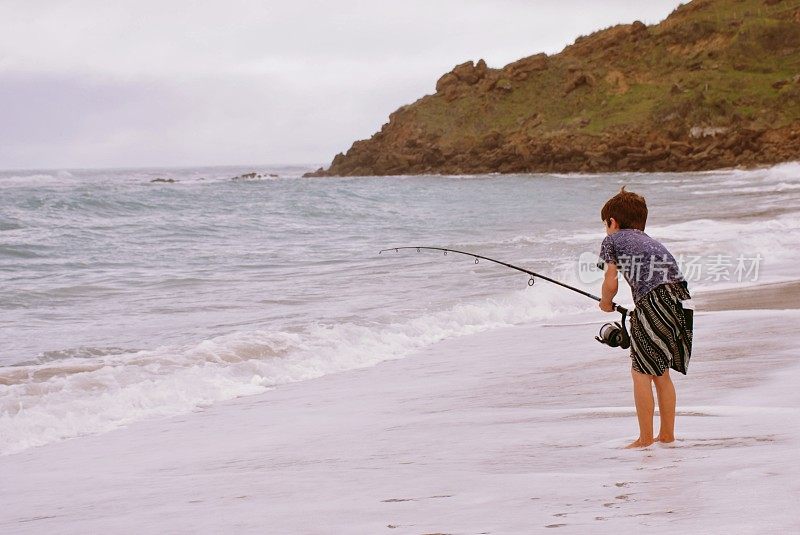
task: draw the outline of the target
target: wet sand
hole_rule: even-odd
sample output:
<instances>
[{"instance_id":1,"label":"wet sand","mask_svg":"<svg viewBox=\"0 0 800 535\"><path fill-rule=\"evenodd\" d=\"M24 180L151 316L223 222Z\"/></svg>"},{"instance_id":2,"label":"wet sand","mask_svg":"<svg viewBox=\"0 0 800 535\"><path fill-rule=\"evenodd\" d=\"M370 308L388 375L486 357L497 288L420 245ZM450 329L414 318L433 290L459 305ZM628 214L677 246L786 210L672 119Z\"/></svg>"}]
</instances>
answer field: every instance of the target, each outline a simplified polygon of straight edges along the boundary
<instances>
[{"instance_id":1,"label":"wet sand","mask_svg":"<svg viewBox=\"0 0 800 535\"><path fill-rule=\"evenodd\" d=\"M443 341L406 358L293 384L170 419L144 421L104 434L63 441L0 458L1 532L6 533L65 533L118 532L221 533L539 533L555 529L559 533L787 533L796 531L800 521L795 502L800 489L800 469L795 461L800 439L800 400L796 386L799 310L698 311L689 376L674 374L678 395L677 441L640 450L622 449L636 434L627 352L597 344L591 337L605 316L587 312L584 324L519 325Z\"/></svg>"},{"instance_id":2,"label":"wet sand","mask_svg":"<svg viewBox=\"0 0 800 535\"><path fill-rule=\"evenodd\" d=\"M734 289L717 290L704 293L698 293L693 299L697 311L755 310L768 309L784 310L800 308L800 281L771 283Z\"/></svg>"}]
</instances>

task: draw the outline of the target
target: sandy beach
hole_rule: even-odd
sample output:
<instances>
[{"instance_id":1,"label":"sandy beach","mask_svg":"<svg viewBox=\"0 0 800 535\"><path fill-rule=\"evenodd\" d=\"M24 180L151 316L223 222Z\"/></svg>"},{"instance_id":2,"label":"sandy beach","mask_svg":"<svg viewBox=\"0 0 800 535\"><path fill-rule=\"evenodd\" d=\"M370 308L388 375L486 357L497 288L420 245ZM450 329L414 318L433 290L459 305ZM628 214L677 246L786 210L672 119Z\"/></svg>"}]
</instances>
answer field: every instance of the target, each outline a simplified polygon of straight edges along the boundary
<instances>
[{"instance_id":1,"label":"sandy beach","mask_svg":"<svg viewBox=\"0 0 800 535\"><path fill-rule=\"evenodd\" d=\"M293 2L192 2L165 9L164 2L0 2L0 140L0 535L210 534L263 535L800 534L800 272L800 0L665 0L657 2ZM656 402L651 438L649 379L632 371L631 350L605 345L627 340L613 326L626 321L639 370L659 374L672 361L671 382L656 377L664 415L663 430ZM676 307L663 283L686 283L677 294L694 313L693 335Z\"/></svg>"},{"instance_id":2,"label":"sandy beach","mask_svg":"<svg viewBox=\"0 0 800 535\"><path fill-rule=\"evenodd\" d=\"M627 352L599 345L591 338L604 317L588 313L568 324L520 325L442 341L406 358L280 387L172 419L144 421L103 435L83 437L0 458L2 498L0 528L5 534L56 530L61 533L120 532L212 533L233 530L252 533L533 533L555 529L560 533L616 533L642 529L655 533L788 533L800 529L795 500L800 491L796 453L800 443L800 397L792 379L799 366L795 332L800 310L748 310L753 298L734 300L736 292L702 296L714 311L697 310L694 353L687 378L674 374L678 393L677 442L636 451L621 449L635 436L636 425L629 384Z\"/></svg>"},{"instance_id":3,"label":"sandy beach","mask_svg":"<svg viewBox=\"0 0 800 535\"><path fill-rule=\"evenodd\" d=\"M708 311L715 311L749 309L793 309L800 308L800 282L793 281L791 282L784 282L761 284L753 286L734 289L718 290L702 293L693 298L698 309Z\"/></svg>"}]
</instances>

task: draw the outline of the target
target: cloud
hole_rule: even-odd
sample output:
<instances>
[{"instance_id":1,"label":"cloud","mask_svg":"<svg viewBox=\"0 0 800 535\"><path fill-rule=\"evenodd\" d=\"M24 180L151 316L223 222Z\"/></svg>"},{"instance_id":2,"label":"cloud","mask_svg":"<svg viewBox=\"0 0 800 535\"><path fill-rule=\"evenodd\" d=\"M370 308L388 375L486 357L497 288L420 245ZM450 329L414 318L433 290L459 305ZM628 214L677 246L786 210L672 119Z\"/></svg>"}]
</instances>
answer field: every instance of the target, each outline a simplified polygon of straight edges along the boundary
<instances>
[{"instance_id":1,"label":"cloud","mask_svg":"<svg viewBox=\"0 0 800 535\"><path fill-rule=\"evenodd\" d=\"M674 1L635 2L615 0L601 3L585 1L460 0L387 2L383 1L266 1L190 2L120 1L26 2L0 1L0 117L2 121L0 167L51 167L137 165L204 165L234 163L327 163L335 152L346 150L355 139L371 136L395 109L433 91L436 79L458 62L481 58L496 67L538 51L557 52L579 35L619 22L660 20L678 4Z\"/></svg>"}]
</instances>

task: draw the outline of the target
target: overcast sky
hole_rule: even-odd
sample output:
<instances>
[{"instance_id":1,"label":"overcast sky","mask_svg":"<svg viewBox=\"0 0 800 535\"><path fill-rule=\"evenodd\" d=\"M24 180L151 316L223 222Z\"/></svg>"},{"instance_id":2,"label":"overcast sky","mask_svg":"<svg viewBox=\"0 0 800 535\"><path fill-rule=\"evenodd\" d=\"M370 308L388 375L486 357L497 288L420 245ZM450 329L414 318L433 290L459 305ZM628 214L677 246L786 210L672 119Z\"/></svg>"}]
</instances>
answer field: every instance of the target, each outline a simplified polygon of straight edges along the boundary
<instances>
[{"instance_id":1,"label":"overcast sky","mask_svg":"<svg viewBox=\"0 0 800 535\"><path fill-rule=\"evenodd\" d=\"M556 53L576 37L613 24L641 20L649 24L661 20L680 3L674 0L562 0L558 1L488 0L358 0L94 1L0 0L0 169L306 163L328 164L336 152L346 151L354 140L371 136L395 109L435 90L436 79L460 62L484 58L492 68L538 52Z\"/></svg>"}]
</instances>

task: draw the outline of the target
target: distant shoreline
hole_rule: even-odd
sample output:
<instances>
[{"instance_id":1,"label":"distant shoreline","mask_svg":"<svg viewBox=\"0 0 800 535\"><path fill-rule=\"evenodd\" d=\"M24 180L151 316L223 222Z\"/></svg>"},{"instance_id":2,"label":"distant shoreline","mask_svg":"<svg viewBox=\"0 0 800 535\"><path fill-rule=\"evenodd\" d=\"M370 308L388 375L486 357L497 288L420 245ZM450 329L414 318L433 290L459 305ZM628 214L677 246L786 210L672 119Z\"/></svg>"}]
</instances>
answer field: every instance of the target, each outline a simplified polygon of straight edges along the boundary
<instances>
[{"instance_id":1,"label":"distant shoreline","mask_svg":"<svg viewBox=\"0 0 800 535\"><path fill-rule=\"evenodd\" d=\"M430 176L434 177L449 176L482 176L558 175L629 174L633 173L645 175L708 173L738 171L750 171L771 168L782 165L800 162L800 158L767 164L740 165L729 167L722 167L698 171L676 170L642 171L621 170L606 172L594 171L590 172L586 171L563 172L553 171L488 172L474 173L451 173L437 172L366 175L347 175L319 174L315 171L311 171L317 164L257 164L193 165L143 166L98 167L16 168L0 169L0 183L5 178L27 174L33 177L46 173L98 172L109 171L157 172L161 175L167 176L168 172L195 169L227 169L241 174L258 173L264 174L277 169L290 169L298 171L309 170L303 177L310 178L325 177L329 178L346 177L413 177Z\"/></svg>"},{"instance_id":2,"label":"distant shoreline","mask_svg":"<svg viewBox=\"0 0 800 535\"><path fill-rule=\"evenodd\" d=\"M740 165L696 170L674 169L640 171L642 170L580 171L559 171L555 170L547 171L495 171L454 173L433 171L416 173L379 174L352 175L344 174L331 174L326 171L317 170L303 174L303 178L335 178L380 177L390 178L395 177L423 177L427 176L436 177L484 176L569 175L579 176L590 175L601 175L629 174L648 175L681 174L714 173L737 171L753 171L772 168L787 164L800 163L800 158L770 163L756 163L748 165Z\"/></svg>"}]
</instances>

